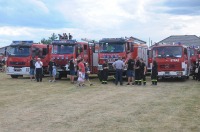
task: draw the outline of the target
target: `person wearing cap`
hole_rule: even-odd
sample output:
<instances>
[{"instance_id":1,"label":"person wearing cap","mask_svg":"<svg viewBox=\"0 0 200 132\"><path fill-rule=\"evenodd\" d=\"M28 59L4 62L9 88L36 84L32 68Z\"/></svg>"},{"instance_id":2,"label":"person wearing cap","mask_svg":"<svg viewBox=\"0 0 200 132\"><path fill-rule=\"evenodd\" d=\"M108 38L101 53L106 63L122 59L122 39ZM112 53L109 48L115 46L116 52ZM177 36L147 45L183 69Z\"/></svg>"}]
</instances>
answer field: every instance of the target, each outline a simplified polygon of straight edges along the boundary
<instances>
[{"instance_id":1,"label":"person wearing cap","mask_svg":"<svg viewBox=\"0 0 200 132\"><path fill-rule=\"evenodd\" d=\"M116 70L115 81L115 85L119 84L117 83L120 82L120 85L123 85L122 80L122 74L124 66L125 66L123 60L122 62L122 57L119 57L118 60L115 61L112 65Z\"/></svg>"},{"instance_id":2,"label":"person wearing cap","mask_svg":"<svg viewBox=\"0 0 200 132\"><path fill-rule=\"evenodd\" d=\"M43 77L42 73L42 69L43 63L40 58L37 58L37 62L35 63L36 73L36 78L37 82L42 82L42 75Z\"/></svg>"}]
</instances>

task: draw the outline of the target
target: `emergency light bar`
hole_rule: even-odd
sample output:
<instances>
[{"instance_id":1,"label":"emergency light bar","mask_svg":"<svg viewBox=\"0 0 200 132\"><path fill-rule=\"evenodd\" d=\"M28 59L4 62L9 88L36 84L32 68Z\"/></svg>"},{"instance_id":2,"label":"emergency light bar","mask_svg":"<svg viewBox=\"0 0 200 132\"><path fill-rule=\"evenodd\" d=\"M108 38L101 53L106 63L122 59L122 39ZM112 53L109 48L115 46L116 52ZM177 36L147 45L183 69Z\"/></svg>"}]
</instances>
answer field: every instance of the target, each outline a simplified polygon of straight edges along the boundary
<instances>
[{"instance_id":1,"label":"emergency light bar","mask_svg":"<svg viewBox=\"0 0 200 132\"><path fill-rule=\"evenodd\" d=\"M52 41L52 44L76 44L77 41L75 40L56 40Z\"/></svg>"},{"instance_id":2,"label":"emergency light bar","mask_svg":"<svg viewBox=\"0 0 200 132\"><path fill-rule=\"evenodd\" d=\"M125 39L123 38L104 38L100 40L98 41L100 42L125 42Z\"/></svg>"},{"instance_id":3,"label":"emergency light bar","mask_svg":"<svg viewBox=\"0 0 200 132\"><path fill-rule=\"evenodd\" d=\"M12 41L12 44L10 45L32 45L33 43L33 41Z\"/></svg>"}]
</instances>

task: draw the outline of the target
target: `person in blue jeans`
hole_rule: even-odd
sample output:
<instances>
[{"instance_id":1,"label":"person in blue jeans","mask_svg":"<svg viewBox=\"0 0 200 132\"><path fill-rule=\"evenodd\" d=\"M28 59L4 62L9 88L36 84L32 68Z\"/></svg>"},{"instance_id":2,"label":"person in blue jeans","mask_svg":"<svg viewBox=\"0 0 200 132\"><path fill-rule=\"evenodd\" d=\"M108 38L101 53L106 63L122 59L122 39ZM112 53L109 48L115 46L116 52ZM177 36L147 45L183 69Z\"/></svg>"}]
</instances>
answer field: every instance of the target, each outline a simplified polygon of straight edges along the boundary
<instances>
[{"instance_id":1,"label":"person in blue jeans","mask_svg":"<svg viewBox=\"0 0 200 132\"><path fill-rule=\"evenodd\" d=\"M118 85L118 82L120 82L120 85L123 85L122 78L122 74L124 66L124 62L122 61L122 57L119 57L117 61L115 61L112 65L116 70L115 81L115 85Z\"/></svg>"}]
</instances>

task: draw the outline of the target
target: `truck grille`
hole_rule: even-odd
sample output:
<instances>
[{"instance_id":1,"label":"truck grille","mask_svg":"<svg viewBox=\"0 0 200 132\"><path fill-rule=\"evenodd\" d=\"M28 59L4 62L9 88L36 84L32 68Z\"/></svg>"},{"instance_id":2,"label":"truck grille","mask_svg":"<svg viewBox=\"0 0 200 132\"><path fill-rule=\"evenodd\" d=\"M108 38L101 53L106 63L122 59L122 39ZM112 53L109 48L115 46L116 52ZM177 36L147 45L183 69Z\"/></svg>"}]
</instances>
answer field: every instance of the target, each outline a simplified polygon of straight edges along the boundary
<instances>
[{"instance_id":1,"label":"truck grille","mask_svg":"<svg viewBox=\"0 0 200 132\"><path fill-rule=\"evenodd\" d=\"M10 65L25 65L25 62L10 62Z\"/></svg>"},{"instance_id":2,"label":"truck grille","mask_svg":"<svg viewBox=\"0 0 200 132\"><path fill-rule=\"evenodd\" d=\"M175 64L164 64L159 66L161 67L159 68L164 69L172 69L176 68Z\"/></svg>"}]
</instances>

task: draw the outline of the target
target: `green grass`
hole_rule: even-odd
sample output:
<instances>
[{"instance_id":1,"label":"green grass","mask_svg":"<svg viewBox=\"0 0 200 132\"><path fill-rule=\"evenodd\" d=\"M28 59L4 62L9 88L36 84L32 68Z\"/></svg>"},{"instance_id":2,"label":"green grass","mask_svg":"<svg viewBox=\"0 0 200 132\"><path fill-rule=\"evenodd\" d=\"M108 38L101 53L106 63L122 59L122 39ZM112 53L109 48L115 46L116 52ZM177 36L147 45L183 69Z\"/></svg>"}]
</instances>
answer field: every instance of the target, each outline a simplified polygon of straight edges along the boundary
<instances>
[{"instance_id":1,"label":"green grass","mask_svg":"<svg viewBox=\"0 0 200 132\"><path fill-rule=\"evenodd\" d=\"M49 83L48 78L44 78L42 83L32 82L27 78L12 79L8 76L0 72L0 132L20 131L25 132L30 131L67 132L65 131L74 132L81 131L86 132L107 132L111 131L116 132L132 132L136 131L145 132L167 132L171 131L184 132L198 132L200 129L200 90L199 85L200 83L192 80L182 81L177 80L168 82L164 81L158 83L158 86L154 87L150 85L149 76L147 79L147 86L115 86L110 80L108 85L103 85L95 78L91 80L95 85L91 87L78 88L70 83L68 79L59 80L55 83Z\"/></svg>"}]
</instances>

